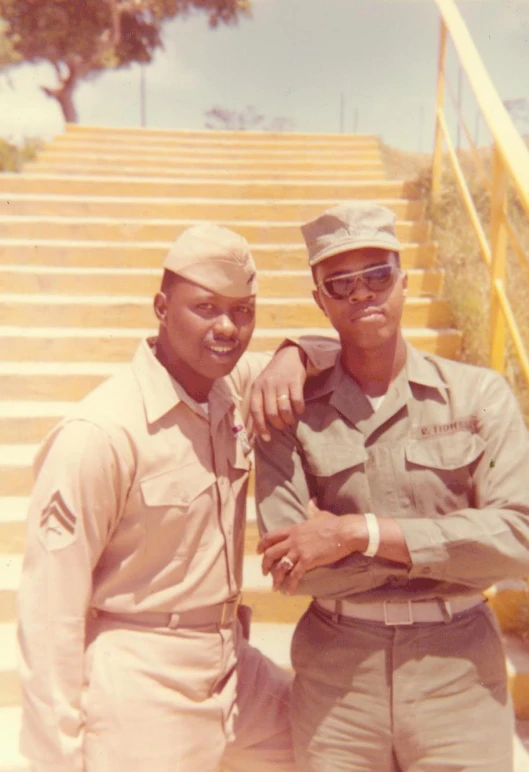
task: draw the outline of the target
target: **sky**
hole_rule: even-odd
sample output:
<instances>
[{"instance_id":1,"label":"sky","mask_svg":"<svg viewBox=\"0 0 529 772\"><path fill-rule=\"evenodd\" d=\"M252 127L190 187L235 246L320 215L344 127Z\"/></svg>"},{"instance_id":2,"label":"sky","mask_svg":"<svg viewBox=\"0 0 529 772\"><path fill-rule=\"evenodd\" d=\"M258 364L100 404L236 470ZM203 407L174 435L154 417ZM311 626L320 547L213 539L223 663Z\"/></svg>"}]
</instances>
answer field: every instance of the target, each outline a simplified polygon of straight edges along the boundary
<instances>
[{"instance_id":1,"label":"sky","mask_svg":"<svg viewBox=\"0 0 529 772\"><path fill-rule=\"evenodd\" d=\"M216 105L238 111L251 104L269 120L287 118L296 132L354 132L375 134L389 145L406 150L430 151L432 146L439 25L435 0L253 0L253 18L241 20L237 26L210 30L203 14L173 20L164 27L164 48L143 72L146 92L146 123L148 127L203 129L206 112ZM529 0L459 0L458 4L501 99L529 99ZM50 66L22 66L0 77L0 135L17 141L24 136L51 136L61 131L63 123L58 105L39 91L42 84L53 85L55 76ZM76 98L80 123L96 125L141 126L141 69L136 65L127 69L107 73L78 87ZM476 116L476 108L463 82L461 95L470 130L483 143L486 139ZM458 68L455 58L450 58L450 78L456 93L458 89Z\"/></svg>"}]
</instances>

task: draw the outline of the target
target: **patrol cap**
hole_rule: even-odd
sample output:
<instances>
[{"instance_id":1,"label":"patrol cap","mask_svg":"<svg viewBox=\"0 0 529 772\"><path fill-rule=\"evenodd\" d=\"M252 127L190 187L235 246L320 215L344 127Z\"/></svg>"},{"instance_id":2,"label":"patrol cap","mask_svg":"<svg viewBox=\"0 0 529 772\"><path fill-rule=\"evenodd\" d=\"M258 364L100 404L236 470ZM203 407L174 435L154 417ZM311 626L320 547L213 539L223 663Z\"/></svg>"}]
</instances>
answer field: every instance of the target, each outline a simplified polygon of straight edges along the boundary
<instances>
[{"instance_id":1,"label":"patrol cap","mask_svg":"<svg viewBox=\"0 0 529 772\"><path fill-rule=\"evenodd\" d=\"M309 264L312 267L330 257L347 251L366 248L377 248L400 252L402 247L395 234L396 215L388 208L371 201L354 200L336 205L327 210L314 220L300 226L308 250Z\"/></svg>"},{"instance_id":2,"label":"patrol cap","mask_svg":"<svg viewBox=\"0 0 529 772\"><path fill-rule=\"evenodd\" d=\"M215 293L229 297L244 297L256 294L257 288L257 276L256 267L247 242L242 236L224 227L209 223L193 225L183 231L173 244L163 263L165 269L184 277Z\"/></svg>"}]
</instances>

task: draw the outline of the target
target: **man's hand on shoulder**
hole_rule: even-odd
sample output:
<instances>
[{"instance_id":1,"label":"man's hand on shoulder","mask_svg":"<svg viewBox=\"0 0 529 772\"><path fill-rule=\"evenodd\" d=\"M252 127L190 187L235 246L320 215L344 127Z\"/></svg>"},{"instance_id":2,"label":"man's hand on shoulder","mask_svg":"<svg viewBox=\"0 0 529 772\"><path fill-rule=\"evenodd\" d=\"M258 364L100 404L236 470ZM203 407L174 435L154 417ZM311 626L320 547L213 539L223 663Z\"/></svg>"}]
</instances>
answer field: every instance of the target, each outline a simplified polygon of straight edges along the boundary
<instances>
[{"instance_id":1,"label":"man's hand on shoulder","mask_svg":"<svg viewBox=\"0 0 529 772\"><path fill-rule=\"evenodd\" d=\"M295 423L296 417L302 413L304 409L303 389L307 374L307 356L301 348L293 344L284 346L277 351L271 361L253 383L250 406L253 422L253 430L265 441L271 440L267 422L280 431Z\"/></svg>"}]
</instances>

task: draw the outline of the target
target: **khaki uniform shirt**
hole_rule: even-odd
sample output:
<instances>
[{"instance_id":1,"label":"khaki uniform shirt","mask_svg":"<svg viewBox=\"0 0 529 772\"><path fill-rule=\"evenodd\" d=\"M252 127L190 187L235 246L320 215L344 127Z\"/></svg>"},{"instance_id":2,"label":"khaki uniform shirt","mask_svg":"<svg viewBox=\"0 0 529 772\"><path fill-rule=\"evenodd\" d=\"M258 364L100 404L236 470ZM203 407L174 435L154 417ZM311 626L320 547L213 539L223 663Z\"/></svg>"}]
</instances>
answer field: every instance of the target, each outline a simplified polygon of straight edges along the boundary
<instances>
[{"instance_id":1,"label":"khaki uniform shirt","mask_svg":"<svg viewBox=\"0 0 529 772\"><path fill-rule=\"evenodd\" d=\"M32 757L50 763L50 769L82 769L81 704L86 617L90 607L122 614L150 611L181 612L220 603L236 596L241 591L244 541L245 504L251 450L246 431L249 411L249 386L270 358L268 354L246 354L228 377L216 381L209 395L207 411L194 401L167 372L144 340L130 365L89 394L48 436L38 454L35 467L36 478L28 515L27 541L19 599L19 638L22 656L21 674L24 706L24 744ZM316 338L312 344L323 367L334 360L336 345L328 356ZM310 339L303 345L310 358Z\"/></svg>"},{"instance_id":2,"label":"khaki uniform shirt","mask_svg":"<svg viewBox=\"0 0 529 772\"><path fill-rule=\"evenodd\" d=\"M386 560L355 554L331 566L315 568L307 573L295 592L330 598L352 598L361 601L443 597L479 591L504 578L523 576L529 572L529 441L518 405L503 378L493 371L446 360L408 347L406 365L393 383L376 412L355 381L346 375L339 363L310 382L306 388L306 410L295 426L282 433L274 431L271 443L259 442L256 451L256 496L261 530L270 531L305 520L308 499L315 495L319 507L337 514L373 512L378 516L398 518L413 562L410 569Z\"/></svg>"}]
</instances>

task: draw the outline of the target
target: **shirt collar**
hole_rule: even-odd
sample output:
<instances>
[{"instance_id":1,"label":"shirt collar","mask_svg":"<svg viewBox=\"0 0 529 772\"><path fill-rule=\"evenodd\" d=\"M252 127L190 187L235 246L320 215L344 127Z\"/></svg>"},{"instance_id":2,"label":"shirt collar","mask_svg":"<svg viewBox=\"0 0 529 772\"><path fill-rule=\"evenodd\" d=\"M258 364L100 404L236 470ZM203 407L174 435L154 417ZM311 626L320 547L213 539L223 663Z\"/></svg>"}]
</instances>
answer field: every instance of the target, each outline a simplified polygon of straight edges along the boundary
<instances>
[{"instance_id":1,"label":"shirt collar","mask_svg":"<svg viewBox=\"0 0 529 772\"><path fill-rule=\"evenodd\" d=\"M405 369L405 378L411 383L434 388L444 393L448 387L447 383L442 379L434 362L428 355L418 350L409 344L406 344L407 350L407 355ZM358 392L362 393L356 382L343 371L339 356L333 368L314 378L311 382L306 397L311 400L338 390L346 385L350 389L352 384Z\"/></svg>"},{"instance_id":2,"label":"shirt collar","mask_svg":"<svg viewBox=\"0 0 529 772\"><path fill-rule=\"evenodd\" d=\"M192 399L178 381L174 379L156 357L151 346L153 339L145 339L139 345L132 362L132 369L138 381L144 402L147 420L149 424L156 422L176 406L182 402L205 418L205 414L196 401ZM210 403L215 402L216 412L225 412L231 407L236 397L222 378L213 384L208 401Z\"/></svg>"},{"instance_id":3,"label":"shirt collar","mask_svg":"<svg viewBox=\"0 0 529 772\"><path fill-rule=\"evenodd\" d=\"M441 376L437 368L433 359L426 353L420 351L407 343L407 353L406 368L407 378L409 382L428 387L434 388L445 393L448 385Z\"/></svg>"},{"instance_id":4,"label":"shirt collar","mask_svg":"<svg viewBox=\"0 0 529 772\"><path fill-rule=\"evenodd\" d=\"M132 362L132 368L140 387L144 403L148 422L152 423L158 420L184 399L184 391L157 359L148 340L143 340L138 347Z\"/></svg>"}]
</instances>

